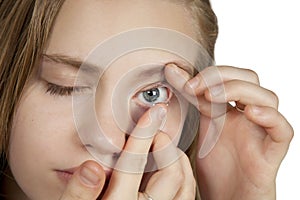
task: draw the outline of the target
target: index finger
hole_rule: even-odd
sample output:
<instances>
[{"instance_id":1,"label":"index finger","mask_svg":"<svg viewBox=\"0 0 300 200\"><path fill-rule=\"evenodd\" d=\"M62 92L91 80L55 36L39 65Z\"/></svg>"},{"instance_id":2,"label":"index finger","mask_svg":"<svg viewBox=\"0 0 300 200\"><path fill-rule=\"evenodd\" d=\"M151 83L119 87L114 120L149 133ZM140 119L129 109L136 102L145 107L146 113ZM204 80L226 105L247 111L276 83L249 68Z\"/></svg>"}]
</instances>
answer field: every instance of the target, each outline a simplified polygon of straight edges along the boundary
<instances>
[{"instance_id":1,"label":"index finger","mask_svg":"<svg viewBox=\"0 0 300 200\"><path fill-rule=\"evenodd\" d=\"M119 191L120 199L126 199L127 196L131 198L133 194L138 195L140 184L144 171L147 161L149 151L155 135L160 128L163 122L166 115L166 105L156 105L148 110L140 119L138 123L129 137L122 152L120 157L117 162L111 178L109 186L105 195L106 198L113 194L114 198L116 197L116 192L112 192L111 190Z\"/></svg>"},{"instance_id":2,"label":"index finger","mask_svg":"<svg viewBox=\"0 0 300 200\"><path fill-rule=\"evenodd\" d=\"M182 68L184 67L178 67L177 65L173 64L168 64L165 68L165 75L166 79L171 86L183 96L186 100L196 107L201 113L207 116L216 117L220 116L227 112L227 103L214 103L210 102L205 98L204 93L194 92L189 92L189 94L186 90L186 86L191 78L189 74ZM209 81L211 80L206 80Z\"/></svg>"}]
</instances>

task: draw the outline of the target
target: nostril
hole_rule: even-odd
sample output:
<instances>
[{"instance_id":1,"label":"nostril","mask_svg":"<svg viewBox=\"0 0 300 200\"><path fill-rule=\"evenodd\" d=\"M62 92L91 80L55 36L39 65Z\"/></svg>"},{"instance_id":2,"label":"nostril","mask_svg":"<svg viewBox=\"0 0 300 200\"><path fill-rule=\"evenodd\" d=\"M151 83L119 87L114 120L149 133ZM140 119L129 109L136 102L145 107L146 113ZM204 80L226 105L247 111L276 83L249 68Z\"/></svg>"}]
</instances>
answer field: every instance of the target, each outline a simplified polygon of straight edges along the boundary
<instances>
[{"instance_id":1,"label":"nostril","mask_svg":"<svg viewBox=\"0 0 300 200\"><path fill-rule=\"evenodd\" d=\"M121 153L115 153L117 152L113 153L113 159L115 160L119 159Z\"/></svg>"},{"instance_id":2,"label":"nostril","mask_svg":"<svg viewBox=\"0 0 300 200\"><path fill-rule=\"evenodd\" d=\"M109 155L110 155L114 161L115 160L116 160L120 157L121 153L122 152L115 152L110 154L108 153L104 153L102 154ZM88 149L92 149L95 147L91 144L85 144L84 147Z\"/></svg>"},{"instance_id":3,"label":"nostril","mask_svg":"<svg viewBox=\"0 0 300 200\"><path fill-rule=\"evenodd\" d=\"M92 144L85 144L84 147L87 148L94 148Z\"/></svg>"}]
</instances>

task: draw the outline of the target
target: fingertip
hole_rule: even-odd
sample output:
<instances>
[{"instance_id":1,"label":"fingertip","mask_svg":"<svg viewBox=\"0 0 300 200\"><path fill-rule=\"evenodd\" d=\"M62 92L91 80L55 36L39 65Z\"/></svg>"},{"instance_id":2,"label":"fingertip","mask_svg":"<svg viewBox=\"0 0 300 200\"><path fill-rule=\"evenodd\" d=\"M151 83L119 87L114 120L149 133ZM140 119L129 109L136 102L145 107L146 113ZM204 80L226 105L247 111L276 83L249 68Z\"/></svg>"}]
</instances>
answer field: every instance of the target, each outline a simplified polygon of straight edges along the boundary
<instances>
[{"instance_id":1,"label":"fingertip","mask_svg":"<svg viewBox=\"0 0 300 200\"><path fill-rule=\"evenodd\" d=\"M165 119L167 112L167 106L165 104L161 103L157 104L154 105L154 106L150 108L149 119L150 120L152 121L152 119L157 119L154 121L160 120L158 121L163 121L161 120Z\"/></svg>"},{"instance_id":2,"label":"fingertip","mask_svg":"<svg viewBox=\"0 0 300 200\"><path fill-rule=\"evenodd\" d=\"M178 74L179 73L178 68L174 63L168 63L165 67L165 75L172 74Z\"/></svg>"},{"instance_id":3,"label":"fingertip","mask_svg":"<svg viewBox=\"0 0 300 200\"><path fill-rule=\"evenodd\" d=\"M290 124L282 114L276 109L272 107L265 107L253 105L247 105L245 108L245 113L248 119L251 121L264 128L274 141L278 143L285 143L289 144L292 139L294 134L294 130Z\"/></svg>"},{"instance_id":4,"label":"fingertip","mask_svg":"<svg viewBox=\"0 0 300 200\"><path fill-rule=\"evenodd\" d=\"M166 118L167 112L167 105L160 103L161 104L156 104L152 107L148 109L149 110L145 112L138 121L137 125L136 126L140 128L144 128L148 127L152 124L154 123L157 124L161 123Z\"/></svg>"},{"instance_id":5,"label":"fingertip","mask_svg":"<svg viewBox=\"0 0 300 200\"><path fill-rule=\"evenodd\" d=\"M181 66L177 65L173 63L170 63L165 66L165 77L167 81L177 89L177 90L182 91L185 84L191 77L191 75Z\"/></svg>"},{"instance_id":6,"label":"fingertip","mask_svg":"<svg viewBox=\"0 0 300 200\"><path fill-rule=\"evenodd\" d=\"M175 70L176 70L177 67L178 66L173 63L167 63L165 66L166 69Z\"/></svg>"},{"instance_id":7,"label":"fingertip","mask_svg":"<svg viewBox=\"0 0 300 200\"><path fill-rule=\"evenodd\" d=\"M184 86L184 88L185 92L186 92L191 95L195 95L197 93L195 92L198 87L200 83L200 82L197 76L187 82L186 83Z\"/></svg>"},{"instance_id":8,"label":"fingertip","mask_svg":"<svg viewBox=\"0 0 300 200\"><path fill-rule=\"evenodd\" d=\"M71 179L69 181L60 199L61 200L77 200L82 199L80 200L89 199L96 199L100 194L103 188L105 181L105 173L103 169L99 164L94 161L87 161L83 163L80 166L73 175Z\"/></svg>"},{"instance_id":9,"label":"fingertip","mask_svg":"<svg viewBox=\"0 0 300 200\"><path fill-rule=\"evenodd\" d=\"M94 161L88 160L90 161L85 161L80 167L79 172L79 176L81 181L85 186L90 187L99 187L99 186L104 184L106 176L104 169L98 163Z\"/></svg>"},{"instance_id":10,"label":"fingertip","mask_svg":"<svg viewBox=\"0 0 300 200\"><path fill-rule=\"evenodd\" d=\"M84 163L82 163L81 167L84 167L88 168L94 172L97 176L105 178L106 175L104 170L102 166L98 163L96 161L90 160L85 161Z\"/></svg>"},{"instance_id":11,"label":"fingertip","mask_svg":"<svg viewBox=\"0 0 300 200\"><path fill-rule=\"evenodd\" d=\"M158 103L160 104L155 104L154 108L158 119L162 120L166 117L167 111L167 105L163 103Z\"/></svg>"},{"instance_id":12,"label":"fingertip","mask_svg":"<svg viewBox=\"0 0 300 200\"><path fill-rule=\"evenodd\" d=\"M169 64L168 64L165 66L164 73L166 79L171 85L176 79L173 77L177 77L179 73L178 71L178 67L175 64L171 63Z\"/></svg>"}]
</instances>

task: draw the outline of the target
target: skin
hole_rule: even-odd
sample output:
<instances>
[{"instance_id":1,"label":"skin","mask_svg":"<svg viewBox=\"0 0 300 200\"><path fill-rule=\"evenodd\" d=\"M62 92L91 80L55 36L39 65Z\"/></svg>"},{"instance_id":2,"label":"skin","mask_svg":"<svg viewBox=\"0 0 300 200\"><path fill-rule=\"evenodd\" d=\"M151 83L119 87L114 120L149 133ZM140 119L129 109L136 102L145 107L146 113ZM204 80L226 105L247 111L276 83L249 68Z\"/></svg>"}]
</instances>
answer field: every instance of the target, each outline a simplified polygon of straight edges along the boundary
<instances>
[{"instance_id":1,"label":"skin","mask_svg":"<svg viewBox=\"0 0 300 200\"><path fill-rule=\"evenodd\" d=\"M75 80L77 69L71 66L59 63L46 59L42 59L37 73L26 87L13 122L10 144L10 153L9 162L11 171L21 189L31 199L75 199L83 192L76 184L87 188L87 194L80 195L85 199L96 199L102 189L103 184L110 180L110 184L103 195L108 199L120 199L116 194L122 195L124 199L138 198L142 173L128 175L120 171L115 171L104 164L100 165L91 161L95 160L86 150L85 145L81 143L75 129L72 112L72 96L56 96L46 93L48 82L64 86L72 86ZM194 31L189 24L188 15L181 6L172 3L156 1L150 2L137 0L133 5L131 1L116 2L112 1L71 1L66 1L57 18L45 54L50 55L62 55L82 61L98 43L120 32L138 27L151 26L168 28L182 32L195 38ZM176 135L183 125L183 121L178 116L180 108L175 96L171 99L168 109L167 120L163 130L154 137L161 123L147 117L151 110L145 113L133 133L152 136L145 141L130 137L125 146L125 135L114 123L113 116L109 106L113 90L121 76L136 66L149 63L165 63L179 59L173 55L158 51L145 50L125 56L113 63L100 82L100 92L96 94L96 108L98 119L102 124L107 137L107 142L113 145L100 144L98 148L110 160L116 161L115 154L119 154L121 149L128 149L133 153L147 153L151 147L157 151L168 146L176 158L180 154L174 146L178 141L180 135ZM165 199L184 196L179 191L183 189L184 184L190 187L188 195L194 195L194 180L189 163L185 155L170 166L159 171L149 182L150 186L145 189L154 196L162 193L156 183L172 182L175 186L170 185L169 190L165 190ZM167 175L175 172L180 174L182 170L189 172L188 178L174 177ZM165 160L161 155L155 155L156 164L165 165L159 161ZM117 167L124 168L129 164L120 162ZM121 155L120 159L131 159L129 155ZM74 177L67 175L60 171L70 171ZM177 13L176 18L170 13ZM88 83L83 81L83 86ZM80 167L83 162L85 167ZM124 185L125 180L128 184Z\"/></svg>"},{"instance_id":2,"label":"skin","mask_svg":"<svg viewBox=\"0 0 300 200\"><path fill-rule=\"evenodd\" d=\"M257 75L252 71L226 66L218 68L220 77L206 85L204 80L212 79L215 70L206 69L193 78L179 65L167 65L164 72L169 83L186 97L196 95L198 99L201 125L199 143L203 140L202 136L208 134L208 126L212 120L217 130L221 127L222 136L208 157L197 159L197 175L203 199L275 199L275 179L278 168L287 151L294 131L282 115L277 111L278 99L274 93L259 86ZM22 98L15 118L11 137L10 156L9 160L12 172L22 190L32 199L96 199L102 190L105 181L110 175L111 169L97 164L77 137L72 118L67 117L71 112L70 99L63 97L54 97L44 93L45 88L38 78L30 82ZM153 26L174 29L195 38L195 32L188 19L188 14L183 11L180 5L159 1L135 1L110 2L102 1L73 1L69 0L62 9L53 30L46 53L51 54L63 54L83 60L96 44L112 35L131 28ZM195 194L195 184L190 165L185 155L180 157L174 164L160 170L152 176L145 190L154 199L193 199ZM138 135L147 133L150 137L145 140L139 140L134 137L129 137L125 144L124 135L111 131L109 135L114 145L136 153L147 153L151 145L155 151L171 143L173 130L164 130L167 134L155 131L161 124L161 115L158 108L166 109L165 105L157 105L145 113L140 119L137 128L132 131ZM119 171L113 171L103 199L146 199L145 195L139 192L142 174L130 174ZM213 115L210 109L212 103L226 105L230 101L237 101L246 110L242 113L228 106L226 112ZM174 56L147 52L142 58L148 61L162 59L166 62L175 59ZM67 169L78 166L71 178L65 182L60 179L54 169ZM169 145L170 155L182 155L174 145ZM139 64L139 60L126 57L123 63ZM62 74L73 74L72 69L61 65ZM118 75L113 73L122 69L108 73L107 79L113 81ZM128 155L121 154L118 165L123 165ZM154 160L158 163L167 158L163 155L156 155ZM224 123L218 124L220 117L227 115ZM172 119L168 116L169 123L178 123L177 119ZM72 76L63 80L73 81ZM215 95L220 91L224 91L219 96ZM168 114L173 109L169 105ZM223 85L222 90L216 86ZM100 105L99 110L106 108ZM128 68L123 68L125 74ZM45 74L48 78L52 74ZM191 80L187 82L179 79Z\"/></svg>"},{"instance_id":3,"label":"skin","mask_svg":"<svg viewBox=\"0 0 300 200\"><path fill-rule=\"evenodd\" d=\"M199 110L202 114L200 121L201 126L199 130L200 135L210 134L209 127L213 122L215 131L221 131L221 136L211 152L204 159L197 159L197 171L201 193L204 199L276 199L276 176L279 166L288 150L289 145L293 135L293 130L291 126L283 116L278 111L278 97L271 91L260 86L257 74L251 70L243 69L227 66L211 67L207 68L182 85L178 79L190 76L186 72L173 65L166 66L166 77L170 83L187 97L196 95L200 103ZM241 112L229 105L227 111L214 116L210 109L212 104L225 104L231 101L236 101L238 106L245 110ZM199 137L199 144L202 144L203 138ZM225 121L219 120L226 116Z\"/></svg>"}]
</instances>

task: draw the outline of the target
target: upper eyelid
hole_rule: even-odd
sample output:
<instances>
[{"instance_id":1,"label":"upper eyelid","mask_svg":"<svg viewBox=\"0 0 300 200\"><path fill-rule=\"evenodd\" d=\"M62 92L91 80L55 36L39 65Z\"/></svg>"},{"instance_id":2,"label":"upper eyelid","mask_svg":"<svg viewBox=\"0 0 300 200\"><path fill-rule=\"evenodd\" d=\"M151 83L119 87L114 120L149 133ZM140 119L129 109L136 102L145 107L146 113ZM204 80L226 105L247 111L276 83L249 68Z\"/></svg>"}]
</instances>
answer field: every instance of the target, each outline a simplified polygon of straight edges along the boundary
<instances>
[{"instance_id":1,"label":"upper eyelid","mask_svg":"<svg viewBox=\"0 0 300 200\"><path fill-rule=\"evenodd\" d=\"M172 88L167 84L159 82L158 83L154 83L152 84L139 89L136 91L136 94L140 92L142 92L152 89L160 87L165 87L169 89L171 93L172 92L173 92Z\"/></svg>"},{"instance_id":2,"label":"upper eyelid","mask_svg":"<svg viewBox=\"0 0 300 200\"><path fill-rule=\"evenodd\" d=\"M57 85L69 87L83 87L81 86L91 87L94 83L94 77L86 76L88 75L84 74L80 76L78 76L77 72L68 70L70 69L64 70L59 70L59 68L54 68L54 70L52 66L50 67L44 67L46 68L41 67L41 68L38 73L40 73L38 75L39 79L48 82L54 83Z\"/></svg>"},{"instance_id":3,"label":"upper eyelid","mask_svg":"<svg viewBox=\"0 0 300 200\"><path fill-rule=\"evenodd\" d=\"M86 80L88 79L79 79L75 76L47 76L40 74L39 76L39 80L43 81L47 83L50 83L54 85L65 87L79 87L84 88L82 87L89 88L87 87L91 88L92 86L93 85Z\"/></svg>"},{"instance_id":4,"label":"upper eyelid","mask_svg":"<svg viewBox=\"0 0 300 200\"><path fill-rule=\"evenodd\" d=\"M55 87L64 88L91 88L87 86L83 86L69 85L64 85L56 84L51 82L47 82L48 85L57 86Z\"/></svg>"},{"instance_id":5,"label":"upper eyelid","mask_svg":"<svg viewBox=\"0 0 300 200\"><path fill-rule=\"evenodd\" d=\"M67 89L68 87L68 89L72 88L75 89L73 88L84 89L91 89L91 88L90 86L86 86L72 85L62 85L50 82L47 81L47 84L53 86L63 89Z\"/></svg>"},{"instance_id":6,"label":"upper eyelid","mask_svg":"<svg viewBox=\"0 0 300 200\"><path fill-rule=\"evenodd\" d=\"M46 94L47 93L48 93L55 96L55 95L60 96L70 96L74 93L79 92L83 92L83 90L90 89L90 87L80 87L68 86L64 86L49 82L47 82Z\"/></svg>"}]
</instances>

